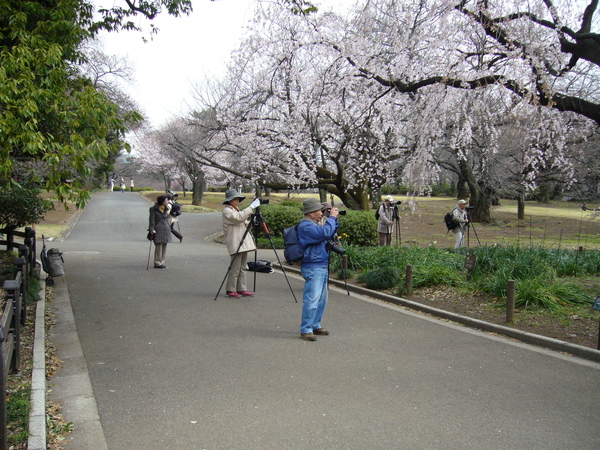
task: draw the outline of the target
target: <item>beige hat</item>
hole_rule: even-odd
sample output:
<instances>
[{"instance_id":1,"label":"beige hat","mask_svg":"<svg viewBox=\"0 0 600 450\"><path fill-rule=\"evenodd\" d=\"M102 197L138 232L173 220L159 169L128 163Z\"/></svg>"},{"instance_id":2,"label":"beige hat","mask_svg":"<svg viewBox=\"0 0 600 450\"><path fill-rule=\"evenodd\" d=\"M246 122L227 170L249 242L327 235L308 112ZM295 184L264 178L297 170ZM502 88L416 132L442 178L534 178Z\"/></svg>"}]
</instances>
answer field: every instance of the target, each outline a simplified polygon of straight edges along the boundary
<instances>
[{"instance_id":1,"label":"beige hat","mask_svg":"<svg viewBox=\"0 0 600 450\"><path fill-rule=\"evenodd\" d=\"M227 204L227 203L235 198L239 198L241 203L245 198L243 195L234 189L228 189L225 194L226 197L224 202L223 203L223 204Z\"/></svg>"},{"instance_id":2,"label":"beige hat","mask_svg":"<svg viewBox=\"0 0 600 450\"><path fill-rule=\"evenodd\" d=\"M313 198L310 198L303 201L303 213L304 215L312 212L317 211L322 209L322 205L318 200Z\"/></svg>"},{"instance_id":3,"label":"beige hat","mask_svg":"<svg viewBox=\"0 0 600 450\"><path fill-rule=\"evenodd\" d=\"M388 201L393 202L394 200L392 196L390 195L388 195L385 197L385 201Z\"/></svg>"},{"instance_id":4,"label":"beige hat","mask_svg":"<svg viewBox=\"0 0 600 450\"><path fill-rule=\"evenodd\" d=\"M462 199L458 201L458 205L468 204L467 203L469 202L463 199Z\"/></svg>"}]
</instances>

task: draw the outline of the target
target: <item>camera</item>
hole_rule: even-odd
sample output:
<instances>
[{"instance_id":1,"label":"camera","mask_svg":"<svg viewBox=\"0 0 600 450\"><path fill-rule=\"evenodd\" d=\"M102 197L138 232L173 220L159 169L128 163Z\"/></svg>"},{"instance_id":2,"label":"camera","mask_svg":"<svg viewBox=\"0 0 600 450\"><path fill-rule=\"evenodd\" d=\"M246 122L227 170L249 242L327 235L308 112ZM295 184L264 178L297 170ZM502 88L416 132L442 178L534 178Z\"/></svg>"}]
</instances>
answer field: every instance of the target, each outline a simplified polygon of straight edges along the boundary
<instances>
[{"instance_id":1,"label":"camera","mask_svg":"<svg viewBox=\"0 0 600 450\"><path fill-rule=\"evenodd\" d=\"M331 251L335 253L340 255L344 255L346 253L346 249L342 247L338 236L336 235L331 239L327 241L327 251Z\"/></svg>"},{"instance_id":2,"label":"camera","mask_svg":"<svg viewBox=\"0 0 600 450\"><path fill-rule=\"evenodd\" d=\"M169 189L168 191L167 191L171 198L171 199L176 200L179 194L174 192L173 191Z\"/></svg>"},{"instance_id":3,"label":"camera","mask_svg":"<svg viewBox=\"0 0 600 450\"><path fill-rule=\"evenodd\" d=\"M341 216L343 216L347 214L347 211L345 210L341 210L337 213ZM330 216L330 212L328 209L328 211L324 213L325 218Z\"/></svg>"},{"instance_id":4,"label":"camera","mask_svg":"<svg viewBox=\"0 0 600 450\"><path fill-rule=\"evenodd\" d=\"M270 199L267 199L259 198L260 205L268 205L270 201Z\"/></svg>"},{"instance_id":5,"label":"camera","mask_svg":"<svg viewBox=\"0 0 600 450\"><path fill-rule=\"evenodd\" d=\"M402 204L402 201L395 201L390 203L393 205L398 205Z\"/></svg>"},{"instance_id":6,"label":"camera","mask_svg":"<svg viewBox=\"0 0 600 450\"><path fill-rule=\"evenodd\" d=\"M471 211L475 209L475 206L468 206L464 209L466 209L466 211Z\"/></svg>"}]
</instances>

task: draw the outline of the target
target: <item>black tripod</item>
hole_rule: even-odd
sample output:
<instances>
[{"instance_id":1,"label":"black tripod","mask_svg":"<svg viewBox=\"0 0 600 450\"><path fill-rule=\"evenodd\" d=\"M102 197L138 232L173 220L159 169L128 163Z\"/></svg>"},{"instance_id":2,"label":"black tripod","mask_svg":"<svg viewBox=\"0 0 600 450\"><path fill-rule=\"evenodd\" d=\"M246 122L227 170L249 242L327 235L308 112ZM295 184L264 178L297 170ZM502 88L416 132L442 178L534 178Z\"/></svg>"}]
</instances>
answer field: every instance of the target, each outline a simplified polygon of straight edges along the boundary
<instances>
[{"instance_id":1,"label":"black tripod","mask_svg":"<svg viewBox=\"0 0 600 450\"><path fill-rule=\"evenodd\" d=\"M401 238L400 221L398 209L397 205L394 206L394 210L393 217L395 222L396 228L396 245L401 245Z\"/></svg>"},{"instance_id":2,"label":"black tripod","mask_svg":"<svg viewBox=\"0 0 600 450\"><path fill-rule=\"evenodd\" d=\"M467 225L467 245L469 248L470 244L470 233L471 225L477 239L478 245L481 246L481 244L474 225L471 221L470 215L467 216L469 221L466 225Z\"/></svg>"},{"instance_id":3,"label":"black tripod","mask_svg":"<svg viewBox=\"0 0 600 450\"><path fill-rule=\"evenodd\" d=\"M338 253L340 261L340 268L344 281L348 297L350 294L347 281L346 274L346 270L344 267L342 254ZM329 273L328 275L328 282L329 280Z\"/></svg>"},{"instance_id":4,"label":"black tripod","mask_svg":"<svg viewBox=\"0 0 600 450\"><path fill-rule=\"evenodd\" d=\"M297 300L286 273L279 257L267 226L260 212L260 207L257 207L250 219L240 243L228 268L224 278L214 299L216 301L219 294L227 278L235 260L240 254L239 250L240 250L252 226L260 229L261 225L269 240L288 285L295 301L297 304ZM256 277L255 279L255 285L256 283Z\"/></svg>"}]
</instances>

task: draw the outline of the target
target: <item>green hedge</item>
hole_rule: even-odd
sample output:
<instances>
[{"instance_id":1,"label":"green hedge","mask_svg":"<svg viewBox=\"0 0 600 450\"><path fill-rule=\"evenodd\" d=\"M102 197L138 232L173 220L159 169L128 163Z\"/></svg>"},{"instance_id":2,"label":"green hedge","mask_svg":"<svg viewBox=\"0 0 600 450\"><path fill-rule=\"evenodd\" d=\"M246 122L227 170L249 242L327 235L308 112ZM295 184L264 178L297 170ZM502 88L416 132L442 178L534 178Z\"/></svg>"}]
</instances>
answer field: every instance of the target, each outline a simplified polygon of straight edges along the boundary
<instances>
[{"instance_id":1,"label":"green hedge","mask_svg":"<svg viewBox=\"0 0 600 450\"><path fill-rule=\"evenodd\" d=\"M350 245L367 246L376 245L378 241L377 227L377 223L373 213L364 211L353 211L349 210L345 216L338 216L339 222L339 227L338 234L342 240L343 245ZM303 219L302 208L302 204L292 201L286 201L276 205L262 205L260 208L261 214L268 227L272 237L283 237L283 230L297 224Z\"/></svg>"}]
</instances>

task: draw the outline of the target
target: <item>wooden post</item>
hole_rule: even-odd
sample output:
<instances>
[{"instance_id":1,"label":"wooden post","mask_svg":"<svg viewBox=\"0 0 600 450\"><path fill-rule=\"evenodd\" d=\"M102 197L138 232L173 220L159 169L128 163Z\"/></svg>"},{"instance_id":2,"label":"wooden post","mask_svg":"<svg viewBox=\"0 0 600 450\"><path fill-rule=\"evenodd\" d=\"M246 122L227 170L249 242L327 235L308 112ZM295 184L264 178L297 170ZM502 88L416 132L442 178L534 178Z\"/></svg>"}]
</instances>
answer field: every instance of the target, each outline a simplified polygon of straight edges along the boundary
<instances>
[{"instance_id":1,"label":"wooden post","mask_svg":"<svg viewBox=\"0 0 600 450\"><path fill-rule=\"evenodd\" d=\"M407 294L411 295L413 292L413 280L412 265L407 265L406 268L406 280Z\"/></svg>"},{"instance_id":2,"label":"wooden post","mask_svg":"<svg viewBox=\"0 0 600 450\"><path fill-rule=\"evenodd\" d=\"M14 274L16 280L20 273L21 282L20 287L21 309L21 314L20 318L22 326L26 326L27 318L26 319L27 307L27 294L29 287L29 275L26 269L27 264L27 260L24 258L16 258L14 262L15 267Z\"/></svg>"},{"instance_id":3,"label":"wooden post","mask_svg":"<svg viewBox=\"0 0 600 450\"><path fill-rule=\"evenodd\" d=\"M515 287L516 283L515 280L508 280L507 287L507 295L506 318L506 323L510 323L514 321L515 303Z\"/></svg>"},{"instance_id":4,"label":"wooden post","mask_svg":"<svg viewBox=\"0 0 600 450\"><path fill-rule=\"evenodd\" d=\"M7 410L6 387L5 364L5 343L6 341L2 327L0 325L0 449L7 449L8 430L7 429Z\"/></svg>"}]
</instances>

